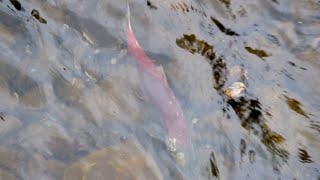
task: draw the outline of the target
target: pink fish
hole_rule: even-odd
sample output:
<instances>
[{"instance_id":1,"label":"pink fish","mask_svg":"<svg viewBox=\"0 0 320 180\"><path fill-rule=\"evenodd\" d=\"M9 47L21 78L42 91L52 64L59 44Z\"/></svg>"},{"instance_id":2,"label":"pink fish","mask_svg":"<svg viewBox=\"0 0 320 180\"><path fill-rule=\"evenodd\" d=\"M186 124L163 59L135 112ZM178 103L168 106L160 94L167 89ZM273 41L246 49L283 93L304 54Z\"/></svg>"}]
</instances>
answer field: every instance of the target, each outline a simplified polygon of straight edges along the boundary
<instances>
[{"instance_id":1,"label":"pink fish","mask_svg":"<svg viewBox=\"0 0 320 180\"><path fill-rule=\"evenodd\" d=\"M156 106L159 111L164 122L165 130L166 128L168 138L172 140L176 141L177 145L182 148L186 148L190 143L188 135L187 128L181 107L170 88L165 75L163 69L156 66L149 58L145 53L142 48L139 44L135 36L131 27L130 21L129 6L128 9L128 25L126 31L127 40L128 48L129 53L133 56L140 71L141 77L143 81L144 87L150 98Z\"/></svg>"}]
</instances>

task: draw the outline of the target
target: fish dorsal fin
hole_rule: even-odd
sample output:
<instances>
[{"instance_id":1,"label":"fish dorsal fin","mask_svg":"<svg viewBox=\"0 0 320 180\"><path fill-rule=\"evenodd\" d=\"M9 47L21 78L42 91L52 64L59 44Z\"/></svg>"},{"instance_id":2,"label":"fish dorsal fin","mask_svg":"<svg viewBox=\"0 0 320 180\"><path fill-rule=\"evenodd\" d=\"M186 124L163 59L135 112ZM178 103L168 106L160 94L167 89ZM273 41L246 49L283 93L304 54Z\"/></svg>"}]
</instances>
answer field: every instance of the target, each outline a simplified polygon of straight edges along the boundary
<instances>
[{"instance_id":1,"label":"fish dorsal fin","mask_svg":"<svg viewBox=\"0 0 320 180\"><path fill-rule=\"evenodd\" d=\"M162 78L167 86L168 83L167 80L163 67L160 65L156 67L158 72L161 74Z\"/></svg>"}]
</instances>

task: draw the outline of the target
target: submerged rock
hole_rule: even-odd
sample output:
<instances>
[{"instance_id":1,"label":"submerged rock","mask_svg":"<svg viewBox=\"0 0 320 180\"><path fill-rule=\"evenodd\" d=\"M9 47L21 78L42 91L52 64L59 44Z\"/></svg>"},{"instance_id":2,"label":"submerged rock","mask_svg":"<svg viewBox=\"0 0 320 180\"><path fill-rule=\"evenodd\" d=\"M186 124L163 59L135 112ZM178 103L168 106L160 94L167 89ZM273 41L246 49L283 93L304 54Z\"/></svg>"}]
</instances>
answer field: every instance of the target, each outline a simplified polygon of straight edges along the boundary
<instances>
[{"instance_id":1,"label":"submerged rock","mask_svg":"<svg viewBox=\"0 0 320 180\"><path fill-rule=\"evenodd\" d=\"M28 154L28 158L24 159L24 161L23 165L22 165L18 175L23 179L41 179L45 180L54 179L60 179L63 177L63 173L66 166L63 162L54 160L46 159L43 155L39 154L32 154L34 155Z\"/></svg>"},{"instance_id":2,"label":"submerged rock","mask_svg":"<svg viewBox=\"0 0 320 180\"><path fill-rule=\"evenodd\" d=\"M241 96L243 91L247 88L246 87L243 83L239 82L235 82L235 83L227 87L225 91L224 92L226 96L230 99L232 99L237 98Z\"/></svg>"},{"instance_id":3,"label":"submerged rock","mask_svg":"<svg viewBox=\"0 0 320 180\"><path fill-rule=\"evenodd\" d=\"M21 162L17 152L12 150L5 147L0 147L0 167L11 172L13 172L17 171L20 162Z\"/></svg>"},{"instance_id":4,"label":"submerged rock","mask_svg":"<svg viewBox=\"0 0 320 180\"><path fill-rule=\"evenodd\" d=\"M42 86L42 85L35 80L32 77L27 74L22 70L8 63L2 62L0 62L0 77L1 93L4 93L5 96L14 97L18 100L19 103L25 106L35 108L39 108L44 106L47 104L47 100L46 95Z\"/></svg>"},{"instance_id":5,"label":"submerged rock","mask_svg":"<svg viewBox=\"0 0 320 180\"><path fill-rule=\"evenodd\" d=\"M15 180L16 178L13 174L5 170L1 169L0 170L0 179L11 180Z\"/></svg>"},{"instance_id":6,"label":"submerged rock","mask_svg":"<svg viewBox=\"0 0 320 180\"><path fill-rule=\"evenodd\" d=\"M3 120L2 121L4 122L1 122L0 131L0 136L3 137L8 134L12 133L22 127L22 122L13 116L7 116L9 117L3 116Z\"/></svg>"},{"instance_id":7,"label":"submerged rock","mask_svg":"<svg viewBox=\"0 0 320 180\"><path fill-rule=\"evenodd\" d=\"M117 145L101 150L96 151L84 158L70 165L65 171L63 180L74 179L88 179L92 180L97 179L116 179L120 180L131 179L163 179L162 175L155 162L148 153L144 151L143 147L137 141L133 139L128 139L121 144Z\"/></svg>"}]
</instances>

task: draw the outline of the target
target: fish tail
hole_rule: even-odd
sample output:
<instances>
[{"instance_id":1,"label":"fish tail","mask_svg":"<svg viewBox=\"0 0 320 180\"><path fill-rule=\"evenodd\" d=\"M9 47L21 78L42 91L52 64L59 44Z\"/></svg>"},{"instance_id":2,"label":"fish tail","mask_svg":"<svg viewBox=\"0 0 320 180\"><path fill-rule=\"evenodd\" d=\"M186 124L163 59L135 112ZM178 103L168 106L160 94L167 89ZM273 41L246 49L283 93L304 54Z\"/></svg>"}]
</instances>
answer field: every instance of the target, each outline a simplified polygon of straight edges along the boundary
<instances>
[{"instance_id":1,"label":"fish tail","mask_svg":"<svg viewBox=\"0 0 320 180\"><path fill-rule=\"evenodd\" d=\"M130 4L129 6L130 1L129 3L130 0L125 1L127 2L127 16L126 14L127 20L129 31L132 31L131 24L131 17L130 19L131 15L130 10Z\"/></svg>"}]
</instances>

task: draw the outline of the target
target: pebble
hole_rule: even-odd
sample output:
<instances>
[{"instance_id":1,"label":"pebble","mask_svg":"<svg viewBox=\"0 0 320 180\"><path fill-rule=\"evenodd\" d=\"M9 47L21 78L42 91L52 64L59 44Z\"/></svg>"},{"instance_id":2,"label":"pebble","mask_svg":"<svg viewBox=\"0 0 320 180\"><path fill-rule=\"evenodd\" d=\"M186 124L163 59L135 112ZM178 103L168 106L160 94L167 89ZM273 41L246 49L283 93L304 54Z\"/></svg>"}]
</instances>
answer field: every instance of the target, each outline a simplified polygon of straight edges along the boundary
<instances>
[{"instance_id":1,"label":"pebble","mask_svg":"<svg viewBox=\"0 0 320 180\"><path fill-rule=\"evenodd\" d=\"M246 87L243 83L239 82L235 82L235 83L227 87L225 91L224 92L226 96L230 99L232 99L237 98L241 96L243 91L247 88Z\"/></svg>"}]
</instances>

